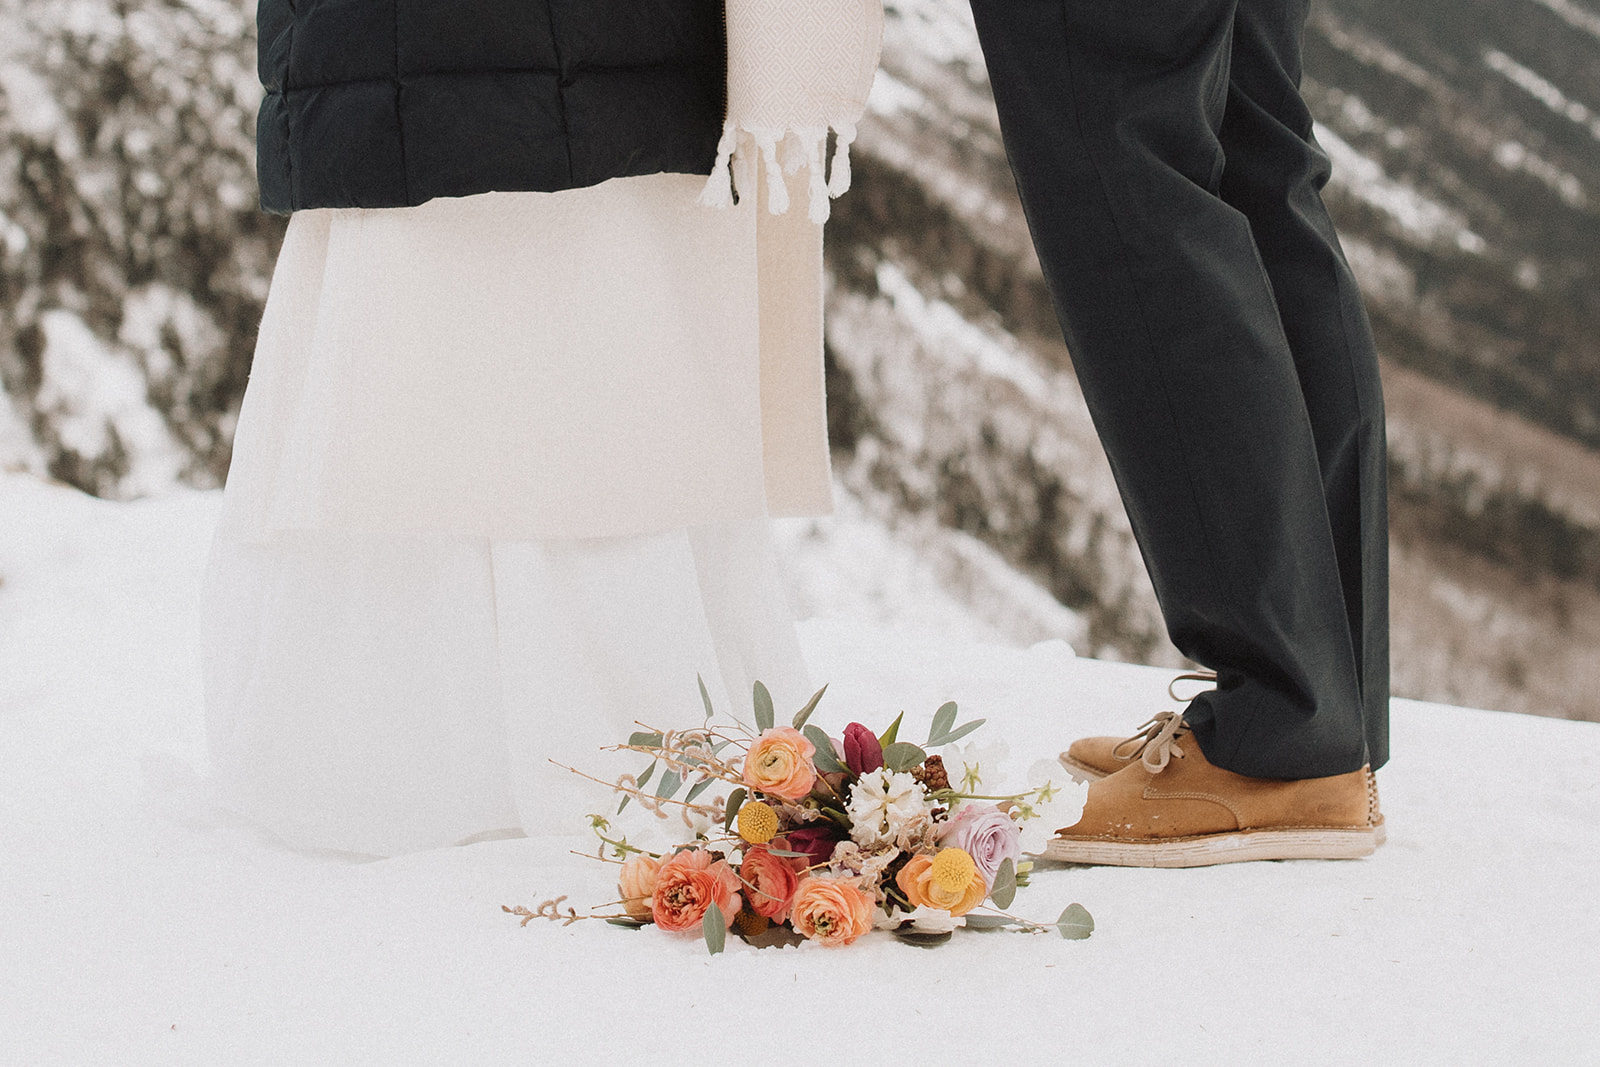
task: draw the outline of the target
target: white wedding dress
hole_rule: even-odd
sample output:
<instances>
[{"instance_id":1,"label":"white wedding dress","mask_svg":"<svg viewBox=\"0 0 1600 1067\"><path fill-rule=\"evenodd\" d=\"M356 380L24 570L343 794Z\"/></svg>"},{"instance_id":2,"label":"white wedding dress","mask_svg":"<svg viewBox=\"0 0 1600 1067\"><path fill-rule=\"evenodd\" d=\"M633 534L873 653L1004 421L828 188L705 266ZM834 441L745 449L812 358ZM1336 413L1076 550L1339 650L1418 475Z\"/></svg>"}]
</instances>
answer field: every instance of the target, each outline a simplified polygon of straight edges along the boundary
<instances>
[{"instance_id":1,"label":"white wedding dress","mask_svg":"<svg viewBox=\"0 0 1600 1067\"><path fill-rule=\"evenodd\" d=\"M557 194L491 194L397 210L305 210L292 217L264 316L205 590L207 718L217 799L297 847L387 855L507 832L580 834L610 794L549 761L615 776L619 764L598 750L624 740L637 721L665 727L699 722L698 672L720 707L747 713L753 680L766 682L781 706L799 706L809 687L770 539L763 468L754 200L723 212L694 205L703 177L658 175Z\"/></svg>"}]
</instances>

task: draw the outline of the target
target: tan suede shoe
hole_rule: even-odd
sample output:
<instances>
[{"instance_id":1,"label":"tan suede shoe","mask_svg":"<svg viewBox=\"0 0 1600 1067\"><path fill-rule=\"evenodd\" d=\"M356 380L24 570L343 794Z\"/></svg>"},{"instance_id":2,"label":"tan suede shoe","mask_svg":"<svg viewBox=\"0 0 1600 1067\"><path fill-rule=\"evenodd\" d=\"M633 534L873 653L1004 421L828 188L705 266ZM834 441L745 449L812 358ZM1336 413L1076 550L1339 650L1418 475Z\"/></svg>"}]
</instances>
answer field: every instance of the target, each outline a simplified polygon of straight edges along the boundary
<instances>
[{"instance_id":1,"label":"tan suede shoe","mask_svg":"<svg viewBox=\"0 0 1600 1067\"><path fill-rule=\"evenodd\" d=\"M1138 756L1138 750L1134 749L1130 755L1122 756L1119 749L1128 739L1109 736L1098 736L1078 739L1070 745L1068 751L1061 753L1058 760L1076 782L1091 782L1103 778L1130 765Z\"/></svg>"},{"instance_id":2,"label":"tan suede shoe","mask_svg":"<svg viewBox=\"0 0 1600 1067\"><path fill-rule=\"evenodd\" d=\"M1058 760L1076 782L1091 782L1121 770L1139 758L1143 745L1155 734L1148 722L1137 735L1126 738L1099 736L1079 739L1070 745L1068 751L1060 754ZM1186 680L1215 685L1216 673L1209 671L1195 671L1177 675L1169 682L1168 691L1173 700L1187 703L1194 695L1180 696L1176 688Z\"/></svg>"},{"instance_id":3,"label":"tan suede shoe","mask_svg":"<svg viewBox=\"0 0 1600 1067\"><path fill-rule=\"evenodd\" d=\"M1286 781L1245 777L1209 764L1177 712L1159 713L1136 761L1091 784L1082 819L1059 832L1043 853L1047 858L1074 863L1161 867L1188 867L1260 859L1357 858L1371 854L1383 838L1383 824L1373 775L1367 768L1332 777Z\"/></svg>"}]
</instances>

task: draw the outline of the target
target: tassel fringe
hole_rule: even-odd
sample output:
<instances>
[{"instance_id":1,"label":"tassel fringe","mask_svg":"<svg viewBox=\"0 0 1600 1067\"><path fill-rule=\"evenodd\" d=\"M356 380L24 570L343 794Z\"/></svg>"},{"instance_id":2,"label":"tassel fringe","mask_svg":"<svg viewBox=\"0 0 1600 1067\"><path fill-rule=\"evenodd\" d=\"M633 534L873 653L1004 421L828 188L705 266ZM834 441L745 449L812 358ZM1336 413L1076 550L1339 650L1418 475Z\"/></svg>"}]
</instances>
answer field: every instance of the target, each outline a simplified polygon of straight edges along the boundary
<instances>
[{"instance_id":1,"label":"tassel fringe","mask_svg":"<svg viewBox=\"0 0 1600 1067\"><path fill-rule=\"evenodd\" d=\"M836 144L829 167L824 166L824 148L828 132L827 128L810 128L781 131L769 129L742 129L730 121L725 124L712 171L698 199L700 206L724 209L734 204L732 159L740 150L741 137L748 137L766 173L768 192L768 209L773 214L782 214L789 210L791 200L784 174L796 174L802 168L809 169L808 216L813 223L824 224L831 214L830 199L842 195L851 185L849 147L857 137L855 124L844 123L835 128ZM783 159L780 165L779 150L781 146Z\"/></svg>"},{"instance_id":2,"label":"tassel fringe","mask_svg":"<svg viewBox=\"0 0 1600 1067\"><path fill-rule=\"evenodd\" d=\"M717 156L711 173L698 199L700 205L708 208L726 209L734 203L731 169L731 159L738 142L738 128L733 122L726 122L717 150Z\"/></svg>"}]
</instances>

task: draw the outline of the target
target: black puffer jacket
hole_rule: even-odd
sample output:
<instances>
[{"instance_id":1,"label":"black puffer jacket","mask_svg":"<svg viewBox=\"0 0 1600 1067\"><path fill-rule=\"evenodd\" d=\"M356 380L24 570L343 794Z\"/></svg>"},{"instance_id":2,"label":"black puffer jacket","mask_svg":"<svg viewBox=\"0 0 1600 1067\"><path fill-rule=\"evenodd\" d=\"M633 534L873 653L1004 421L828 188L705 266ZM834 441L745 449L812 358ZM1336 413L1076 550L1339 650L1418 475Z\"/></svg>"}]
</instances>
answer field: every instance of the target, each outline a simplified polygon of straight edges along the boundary
<instances>
[{"instance_id":1,"label":"black puffer jacket","mask_svg":"<svg viewBox=\"0 0 1600 1067\"><path fill-rule=\"evenodd\" d=\"M725 53L722 0L259 0L259 70L267 91L258 126L258 169L263 207L281 213L312 207L392 207L489 191L554 191L597 184L610 178L663 172L710 173L724 113Z\"/></svg>"}]
</instances>

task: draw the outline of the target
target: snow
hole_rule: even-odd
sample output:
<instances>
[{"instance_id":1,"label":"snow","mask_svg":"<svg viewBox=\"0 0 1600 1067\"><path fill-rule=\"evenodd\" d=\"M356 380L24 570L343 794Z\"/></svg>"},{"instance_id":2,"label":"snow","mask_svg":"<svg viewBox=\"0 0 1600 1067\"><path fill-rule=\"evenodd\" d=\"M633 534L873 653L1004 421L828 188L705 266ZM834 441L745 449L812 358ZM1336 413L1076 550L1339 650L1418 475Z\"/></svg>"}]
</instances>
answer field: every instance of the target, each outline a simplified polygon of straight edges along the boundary
<instances>
[{"instance_id":1,"label":"snow","mask_svg":"<svg viewBox=\"0 0 1600 1067\"><path fill-rule=\"evenodd\" d=\"M1315 138L1331 159L1333 166L1331 183L1392 217L1406 236L1425 243L1446 240L1467 253L1480 254L1487 248L1484 239L1467 227L1466 220L1459 213L1428 197L1409 183L1390 177L1379 162L1365 155L1321 122L1314 125Z\"/></svg>"},{"instance_id":2,"label":"snow","mask_svg":"<svg viewBox=\"0 0 1600 1067\"><path fill-rule=\"evenodd\" d=\"M1586 128L1595 139L1600 140L1600 117L1584 104L1567 96L1560 88L1533 70L1521 64L1497 48L1484 51L1485 63L1520 88L1537 99L1552 111Z\"/></svg>"},{"instance_id":3,"label":"snow","mask_svg":"<svg viewBox=\"0 0 1600 1067\"><path fill-rule=\"evenodd\" d=\"M694 941L594 924L520 926L499 908L564 894L579 905L609 902L608 869L567 853L583 836L492 841L376 862L294 853L206 806L195 627L196 589L219 498L192 491L122 505L94 499L19 473L0 476L0 1024L6 1064L132 1064L613 1062L637 1056L668 1064L801 1058L755 1029L857 1062L993 1062L1008 1053L1099 1062L1239 1063L1293 1056L1298 1063L1581 1060L1592 1053L1593 950L1599 918L1600 774L1595 725L1395 702L1395 762L1381 774L1390 841L1370 860L1256 864L1183 871L1070 868L1042 871L1018 897L1017 911L1046 919L1079 900L1098 922L1091 940L971 933L932 953L880 939L835 953L813 947L759 952L737 944L713 959ZM946 698L991 721L985 732L1023 759L1054 753L1077 733L1127 730L1165 705L1168 672L1075 658L1061 641L1024 648L983 645L834 614L802 626L815 674L833 683L819 716L927 714Z\"/></svg>"},{"instance_id":4,"label":"snow","mask_svg":"<svg viewBox=\"0 0 1600 1067\"><path fill-rule=\"evenodd\" d=\"M1585 8L1572 0L1534 0L1534 2L1550 10L1569 25L1600 39L1600 15Z\"/></svg>"}]
</instances>

